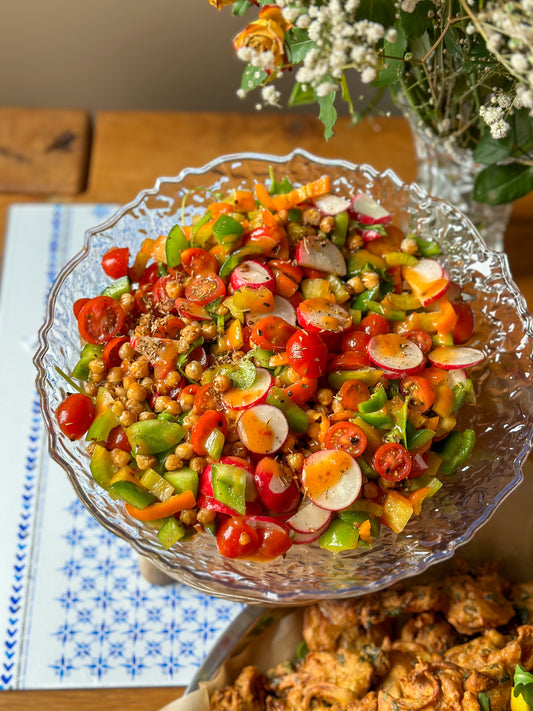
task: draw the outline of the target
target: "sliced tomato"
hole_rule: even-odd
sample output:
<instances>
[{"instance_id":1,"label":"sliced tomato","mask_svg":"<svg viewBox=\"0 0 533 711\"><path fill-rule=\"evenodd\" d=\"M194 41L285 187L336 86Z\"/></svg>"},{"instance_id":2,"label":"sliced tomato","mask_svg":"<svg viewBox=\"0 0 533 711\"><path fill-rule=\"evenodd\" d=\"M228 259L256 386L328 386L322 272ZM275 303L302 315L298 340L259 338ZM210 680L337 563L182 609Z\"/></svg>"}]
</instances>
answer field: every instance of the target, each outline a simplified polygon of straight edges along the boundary
<instances>
[{"instance_id":1,"label":"sliced tomato","mask_svg":"<svg viewBox=\"0 0 533 711\"><path fill-rule=\"evenodd\" d=\"M175 310L182 316L196 320L212 320L211 316L208 311L198 304L191 302L184 298L176 298L174 301Z\"/></svg>"},{"instance_id":2,"label":"sliced tomato","mask_svg":"<svg viewBox=\"0 0 533 711\"><path fill-rule=\"evenodd\" d=\"M249 339L251 347L253 346L275 351L284 351L290 338L296 331L295 327L289 324L282 318L275 316L266 316L261 319L253 326Z\"/></svg>"},{"instance_id":3,"label":"sliced tomato","mask_svg":"<svg viewBox=\"0 0 533 711\"><path fill-rule=\"evenodd\" d=\"M127 247L123 248L115 247L109 250L103 255L101 263L104 271L108 276L114 279L118 279L127 275L128 274L129 252L129 248Z\"/></svg>"},{"instance_id":4,"label":"sliced tomato","mask_svg":"<svg viewBox=\"0 0 533 711\"><path fill-rule=\"evenodd\" d=\"M144 286L148 284L154 284L159 277L159 266L157 263L153 263L147 266L139 282L139 286Z\"/></svg>"},{"instance_id":5,"label":"sliced tomato","mask_svg":"<svg viewBox=\"0 0 533 711\"><path fill-rule=\"evenodd\" d=\"M60 430L71 440L75 440L79 439L85 435L93 421L95 416L95 407L91 398L85 394L79 393L75 393L66 397L58 407L56 411L56 417Z\"/></svg>"},{"instance_id":6,"label":"sliced tomato","mask_svg":"<svg viewBox=\"0 0 533 711\"><path fill-rule=\"evenodd\" d=\"M424 355L427 355L433 346L432 340L430 335L425 331L421 329L414 329L406 332L402 334L409 340L415 343L420 349Z\"/></svg>"},{"instance_id":7,"label":"sliced tomato","mask_svg":"<svg viewBox=\"0 0 533 711\"><path fill-rule=\"evenodd\" d=\"M123 344L129 341L128 336L116 336L109 341L104 347L102 356L108 369L119 366L121 363L121 359L119 355L119 350Z\"/></svg>"},{"instance_id":8,"label":"sliced tomato","mask_svg":"<svg viewBox=\"0 0 533 711\"><path fill-rule=\"evenodd\" d=\"M214 273L205 274L194 276L185 288L185 297L196 305L200 306L204 306L210 303L220 297L225 296L226 292L226 286L220 277Z\"/></svg>"},{"instance_id":9,"label":"sliced tomato","mask_svg":"<svg viewBox=\"0 0 533 711\"><path fill-rule=\"evenodd\" d=\"M106 444L107 449L111 451L112 450L117 448L127 452L131 452L131 445L126 434L124 427L119 425L112 429L108 437Z\"/></svg>"},{"instance_id":10,"label":"sliced tomato","mask_svg":"<svg viewBox=\"0 0 533 711\"><path fill-rule=\"evenodd\" d=\"M408 398L409 407L421 413L425 412L431 408L436 398L437 390L434 384L427 377L416 375L410 375L403 378L400 383L400 388L403 395Z\"/></svg>"},{"instance_id":11,"label":"sliced tomato","mask_svg":"<svg viewBox=\"0 0 533 711\"><path fill-rule=\"evenodd\" d=\"M292 541L289 535L289 531L285 524L278 520L264 516L253 516L246 519L247 524L254 529L258 537L258 548L250 554L245 555L246 558L257 561L265 561L272 560L286 553L292 545Z\"/></svg>"},{"instance_id":12,"label":"sliced tomato","mask_svg":"<svg viewBox=\"0 0 533 711\"><path fill-rule=\"evenodd\" d=\"M78 326L81 337L88 343L97 344L103 344L108 342L122 330L125 319L125 314L119 302L107 296L98 296L86 302L80 311L78 318Z\"/></svg>"},{"instance_id":13,"label":"sliced tomato","mask_svg":"<svg viewBox=\"0 0 533 711\"><path fill-rule=\"evenodd\" d=\"M151 298L153 286L151 283L147 283L138 287L133 293L136 310L140 313L146 313L149 309L152 302Z\"/></svg>"},{"instance_id":14,"label":"sliced tomato","mask_svg":"<svg viewBox=\"0 0 533 711\"><path fill-rule=\"evenodd\" d=\"M348 351L339 355L335 355L329 360L326 371L331 372L339 370L356 370L368 366L370 363L370 358L365 353L354 351Z\"/></svg>"},{"instance_id":15,"label":"sliced tomato","mask_svg":"<svg viewBox=\"0 0 533 711\"><path fill-rule=\"evenodd\" d=\"M326 371L326 367L328 356L328 349L324 342L318 334L314 332L308 332L301 330L297 330L289 339L287 343L286 348L290 366L300 375L310 378L318 378Z\"/></svg>"},{"instance_id":16,"label":"sliced tomato","mask_svg":"<svg viewBox=\"0 0 533 711\"><path fill-rule=\"evenodd\" d=\"M452 303L453 309L457 315L457 320L452 330L452 334L455 344L465 344L472 336L475 329L475 316L472 307L467 302L457 301Z\"/></svg>"},{"instance_id":17,"label":"sliced tomato","mask_svg":"<svg viewBox=\"0 0 533 711\"><path fill-rule=\"evenodd\" d=\"M219 265L215 257L204 249L192 247L184 250L181 254L181 263L185 271L190 275L218 274Z\"/></svg>"},{"instance_id":18,"label":"sliced tomato","mask_svg":"<svg viewBox=\"0 0 533 711\"><path fill-rule=\"evenodd\" d=\"M327 432L325 437L324 444L326 449L340 449L346 452L355 458L360 456L365 451L367 444L367 437L363 430L352 422L344 421L333 424Z\"/></svg>"},{"instance_id":19,"label":"sliced tomato","mask_svg":"<svg viewBox=\"0 0 533 711\"><path fill-rule=\"evenodd\" d=\"M301 379L282 390L296 404L300 407L307 403L309 399L313 396L317 389L318 379L304 377Z\"/></svg>"},{"instance_id":20,"label":"sliced tomato","mask_svg":"<svg viewBox=\"0 0 533 711\"><path fill-rule=\"evenodd\" d=\"M259 537L257 533L246 521L243 517L229 517L219 525L216 535L216 543L220 554L227 558L240 558L255 553L259 547Z\"/></svg>"},{"instance_id":21,"label":"sliced tomato","mask_svg":"<svg viewBox=\"0 0 533 711\"><path fill-rule=\"evenodd\" d=\"M412 463L411 456L401 444L389 442L382 445L377 449L373 457L373 465L377 473L384 479L391 482L398 482L408 477L411 471Z\"/></svg>"},{"instance_id":22,"label":"sliced tomato","mask_svg":"<svg viewBox=\"0 0 533 711\"><path fill-rule=\"evenodd\" d=\"M365 353L367 352L367 347L371 337L365 332L358 330L353 330L343 335L341 347L343 352L348 351L357 351Z\"/></svg>"},{"instance_id":23,"label":"sliced tomato","mask_svg":"<svg viewBox=\"0 0 533 711\"><path fill-rule=\"evenodd\" d=\"M196 453L201 456L209 454L205 448L205 443L208 437L214 429L220 430L224 436L227 434L227 420L224 413L214 410L206 410L192 428L191 433L191 442Z\"/></svg>"},{"instance_id":24,"label":"sliced tomato","mask_svg":"<svg viewBox=\"0 0 533 711\"><path fill-rule=\"evenodd\" d=\"M195 392L194 408L199 413L209 410L216 410L219 404L214 395L212 384L208 383L199 387Z\"/></svg>"},{"instance_id":25,"label":"sliced tomato","mask_svg":"<svg viewBox=\"0 0 533 711\"><path fill-rule=\"evenodd\" d=\"M318 279L327 278L328 275L327 272L309 267L302 267L303 275L304 273L305 278L312 279Z\"/></svg>"},{"instance_id":26,"label":"sliced tomato","mask_svg":"<svg viewBox=\"0 0 533 711\"><path fill-rule=\"evenodd\" d=\"M390 328L388 320L380 314L374 313L370 313L362 319L359 325L360 330L371 337L382 334L390 333Z\"/></svg>"},{"instance_id":27,"label":"sliced tomato","mask_svg":"<svg viewBox=\"0 0 533 711\"><path fill-rule=\"evenodd\" d=\"M274 259L268 262L268 266L272 269L275 269L289 277L292 280L298 284L300 283L303 277L303 272L301 268L294 264L290 260Z\"/></svg>"},{"instance_id":28,"label":"sliced tomato","mask_svg":"<svg viewBox=\"0 0 533 711\"><path fill-rule=\"evenodd\" d=\"M363 381L356 379L352 379L344 382L339 390L338 397L341 402L346 409L357 410L359 404L369 399L370 395L369 388Z\"/></svg>"},{"instance_id":29,"label":"sliced tomato","mask_svg":"<svg viewBox=\"0 0 533 711\"><path fill-rule=\"evenodd\" d=\"M166 290L166 285L170 282L175 282L175 276L168 274L157 279L153 285L152 300L155 304L166 310L170 310L174 304L174 299L170 297Z\"/></svg>"},{"instance_id":30,"label":"sliced tomato","mask_svg":"<svg viewBox=\"0 0 533 711\"><path fill-rule=\"evenodd\" d=\"M79 315L80 312L83 307L90 299L88 298L81 298L77 300L76 300L73 305L73 312L76 319L78 319Z\"/></svg>"},{"instance_id":31,"label":"sliced tomato","mask_svg":"<svg viewBox=\"0 0 533 711\"><path fill-rule=\"evenodd\" d=\"M168 316L158 322L156 328L153 330L152 335L157 338L164 338L175 339L183 328L184 328L185 324L182 319L176 316Z\"/></svg>"}]
</instances>

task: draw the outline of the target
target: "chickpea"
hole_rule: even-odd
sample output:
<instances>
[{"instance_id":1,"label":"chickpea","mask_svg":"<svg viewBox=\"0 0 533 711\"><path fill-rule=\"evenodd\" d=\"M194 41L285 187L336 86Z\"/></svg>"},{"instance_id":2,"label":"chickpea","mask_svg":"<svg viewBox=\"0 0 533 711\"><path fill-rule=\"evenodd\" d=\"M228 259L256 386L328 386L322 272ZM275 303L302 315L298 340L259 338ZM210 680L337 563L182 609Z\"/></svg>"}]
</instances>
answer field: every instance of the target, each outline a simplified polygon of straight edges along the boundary
<instances>
[{"instance_id":1,"label":"chickpea","mask_svg":"<svg viewBox=\"0 0 533 711\"><path fill-rule=\"evenodd\" d=\"M188 461L195 456L194 448L193 448L192 444L188 443L182 443L177 445L174 451L176 455L184 461Z\"/></svg>"},{"instance_id":2,"label":"chickpea","mask_svg":"<svg viewBox=\"0 0 533 711\"><path fill-rule=\"evenodd\" d=\"M302 223L305 225L309 225L318 226L322 219L322 215L318 209L314 208L307 208L302 211Z\"/></svg>"},{"instance_id":3,"label":"chickpea","mask_svg":"<svg viewBox=\"0 0 533 711\"><path fill-rule=\"evenodd\" d=\"M213 388L218 392L225 392L231 387L231 382L230 378L226 375L222 374L219 374L214 377L213 382Z\"/></svg>"},{"instance_id":4,"label":"chickpea","mask_svg":"<svg viewBox=\"0 0 533 711\"><path fill-rule=\"evenodd\" d=\"M168 373L164 381L167 386L172 387L176 387L180 383L181 379L181 375L178 370L173 370Z\"/></svg>"},{"instance_id":5,"label":"chickpea","mask_svg":"<svg viewBox=\"0 0 533 711\"><path fill-rule=\"evenodd\" d=\"M406 237L402 241L400 245L400 250L407 254L413 255L417 253L418 249L418 244L415 238Z\"/></svg>"},{"instance_id":6,"label":"chickpea","mask_svg":"<svg viewBox=\"0 0 533 711\"><path fill-rule=\"evenodd\" d=\"M126 390L127 391L132 384L137 382L136 378L135 378L129 374L125 374L123 377L123 385Z\"/></svg>"},{"instance_id":7,"label":"chickpea","mask_svg":"<svg viewBox=\"0 0 533 711\"><path fill-rule=\"evenodd\" d=\"M200 325L197 321L193 321L182 329L180 336L184 339L190 344L200 337L201 333L201 329Z\"/></svg>"},{"instance_id":8,"label":"chickpea","mask_svg":"<svg viewBox=\"0 0 533 711\"><path fill-rule=\"evenodd\" d=\"M90 372L98 374L106 373L107 367L105 361L101 358L95 358L89 362L88 367Z\"/></svg>"},{"instance_id":9,"label":"chickpea","mask_svg":"<svg viewBox=\"0 0 533 711\"><path fill-rule=\"evenodd\" d=\"M87 381L84 385L84 389L86 394L92 397L96 396L98 390L98 386L95 382Z\"/></svg>"},{"instance_id":10,"label":"chickpea","mask_svg":"<svg viewBox=\"0 0 533 711\"><path fill-rule=\"evenodd\" d=\"M202 376L203 372L203 368L201 364L195 360L190 361L185 367L185 375L192 380L200 380Z\"/></svg>"},{"instance_id":11,"label":"chickpea","mask_svg":"<svg viewBox=\"0 0 533 711\"><path fill-rule=\"evenodd\" d=\"M107 378L108 382L113 383L120 383L122 380L122 372L120 367L113 367L108 371Z\"/></svg>"},{"instance_id":12,"label":"chickpea","mask_svg":"<svg viewBox=\"0 0 533 711\"><path fill-rule=\"evenodd\" d=\"M201 334L205 339L210 340L214 339L217 334L217 327L215 321L204 321L201 325Z\"/></svg>"},{"instance_id":13,"label":"chickpea","mask_svg":"<svg viewBox=\"0 0 533 711\"><path fill-rule=\"evenodd\" d=\"M156 419L156 415L154 412L148 411L141 411L143 412L139 413L138 420L141 421Z\"/></svg>"},{"instance_id":14,"label":"chickpea","mask_svg":"<svg viewBox=\"0 0 533 711\"><path fill-rule=\"evenodd\" d=\"M119 400L115 400L115 401L111 406L111 410L116 417L120 418L125 409L125 405Z\"/></svg>"},{"instance_id":15,"label":"chickpea","mask_svg":"<svg viewBox=\"0 0 533 711\"><path fill-rule=\"evenodd\" d=\"M126 396L128 400L134 400L140 402L144 401L148 395L147 391L143 386L136 382L134 382L127 388Z\"/></svg>"},{"instance_id":16,"label":"chickpea","mask_svg":"<svg viewBox=\"0 0 533 711\"><path fill-rule=\"evenodd\" d=\"M277 220L279 224L287 224L289 216L289 214L287 210L279 210L276 216Z\"/></svg>"},{"instance_id":17,"label":"chickpea","mask_svg":"<svg viewBox=\"0 0 533 711\"><path fill-rule=\"evenodd\" d=\"M120 296L119 301L124 311L128 313L133 309L134 305L134 296L130 293L125 293Z\"/></svg>"},{"instance_id":18,"label":"chickpea","mask_svg":"<svg viewBox=\"0 0 533 711\"><path fill-rule=\"evenodd\" d=\"M144 407L141 401L134 399L128 399L125 405L126 409L131 412L137 417L144 411Z\"/></svg>"},{"instance_id":19,"label":"chickpea","mask_svg":"<svg viewBox=\"0 0 533 711\"><path fill-rule=\"evenodd\" d=\"M326 216L320 221L319 228L322 233L328 234L334 231L336 226L335 220L333 216Z\"/></svg>"},{"instance_id":20,"label":"chickpea","mask_svg":"<svg viewBox=\"0 0 533 711\"><path fill-rule=\"evenodd\" d=\"M165 460L165 469L168 471L175 471L183 467L183 461L180 457L175 454L169 454Z\"/></svg>"},{"instance_id":21,"label":"chickpea","mask_svg":"<svg viewBox=\"0 0 533 711\"><path fill-rule=\"evenodd\" d=\"M180 512L180 522L187 526L191 526L195 524L197 519L197 515L194 509L187 509Z\"/></svg>"},{"instance_id":22,"label":"chickpea","mask_svg":"<svg viewBox=\"0 0 533 711\"><path fill-rule=\"evenodd\" d=\"M128 341L120 346L119 353L119 357L123 360L130 360L135 356L135 352Z\"/></svg>"},{"instance_id":23,"label":"chickpea","mask_svg":"<svg viewBox=\"0 0 533 711\"><path fill-rule=\"evenodd\" d=\"M150 370L149 364L146 358L141 356L141 357L131 363L129 367L129 373L132 377L140 379L149 376Z\"/></svg>"},{"instance_id":24,"label":"chickpea","mask_svg":"<svg viewBox=\"0 0 533 711\"><path fill-rule=\"evenodd\" d=\"M182 289L181 285L175 280L169 280L165 285L165 290L169 298L173 299L177 298L181 295Z\"/></svg>"},{"instance_id":25,"label":"chickpea","mask_svg":"<svg viewBox=\"0 0 533 711\"><path fill-rule=\"evenodd\" d=\"M194 395L191 393L186 393L182 391L179 393L177 401L184 412L192 409L194 405Z\"/></svg>"},{"instance_id":26,"label":"chickpea","mask_svg":"<svg viewBox=\"0 0 533 711\"><path fill-rule=\"evenodd\" d=\"M366 290L362 279L359 275L351 278L347 281L346 285L352 293L357 294L361 293Z\"/></svg>"},{"instance_id":27,"label":"chickpea","mask_svg":"<svg viewBox=\"0 0 533 711\"><path fill-rule=\"evenodd\" d=\"M245 457L247 453L246 447L239 441L237 441L231 444L231 454L232 456L241 457Z\"/></svg>"},{"instance_id":28,"label":"chickpea","mask_svg":"<svg viewBox=\"0 0 533 711\"><path fill-rule=\"evenodd\" d=\"M196 514L198 522L203 525L208 525L213 522L216 516L216 512L214 511L203 508L200 508Z\"/></svg>"},{"instance_id":29,"label":"chickpea","mask_svg":"<svg viewBox=\"0 0 533 711\"><path fill-rule=\"evenodd\" d=\"M155 398L153 405L153 409L158 413L167 411L167 407L169 406L170 402L172 402L170 397L166 396L159 396Z\"/></svg>"},{"instance_id":30,"label":"chickpea","mask_svg":"<svg viewBox=\"0 0 533 711\"><path fill-rule=\"evenodd\" d=\"M357 233L355 233L348 236L347 240L346 245L349 251L355 251L359 249L364 245L364 241L361 235Z\"/></svg>"},{"instance_id":31,"label":"chickpea","mask_svg":"<svg viewBox=\"0 0 533 711\"><path fill-rule=\"evenodd\" d=\"M111 457L113 464L120 468L126 466L131 461L131 457L130 453L123 450L119 448L116 448L111 451Z\"/></svg>"},{"instance_id":32,"label":"chickpea","mask_svg":"<svg viewBox=\"0 0 533 711\"><path fill-rule=\"evenodd\" d=\"M286 457L286 461L291 470L295 472L301 471L304 461L304 457L302 453L289 453Z\"/></svg>"},{"instance_id":33,"label":"chickpea","mask_svg":"<svg viewBox=\"0 0 533 711\"><path fill-rule=\"evenodd\" d=\"M333 391L328 388L322 388L317 391L316 397L319 403L324 406L328 406L332 404L333 400Z\"/></svg>"},{"instance_id":34,"label":"chickpea","mask_svg":"<svg viewBox=\"0 0 533 711\"><path fill-rule=\"evenodd\" d=\"M345 409L343 404L338 398L334 398L331 406L332 408L333 413L339 413Z\"/></svg>"},{"instance_id":35,"label":"chickpea","mask_svg":"<svg viewBox=\"0 0 533 711\"><path fill-rule=\"evenodd\" d=\"M190 430L197 423L199 419L199 416L190 412L189 413L189 414L185 416L182 423L185 428Z\"/></svg>"},{"instance_id":36,"label":"chickpea","mask_svg":"<svg viewBox=\"0 0 533 711\"><path fill-rule=\"evenodd\" d=\"M191 459L189 465L196 473L201 473L207 464L207 460L203 457L197 456Z\"/></svg>"},{"instance_id":37,"label":"chickpea","mask_svg":"<svg viewBox=\"0 0 533 711\"><path fill-rule=\"evenodd\" d=\"M177 348L179 353L182 354L187 353L189 350L189 340L188 342L186 338L180 337L178 340Z\"/></svg>"}]
</instances>

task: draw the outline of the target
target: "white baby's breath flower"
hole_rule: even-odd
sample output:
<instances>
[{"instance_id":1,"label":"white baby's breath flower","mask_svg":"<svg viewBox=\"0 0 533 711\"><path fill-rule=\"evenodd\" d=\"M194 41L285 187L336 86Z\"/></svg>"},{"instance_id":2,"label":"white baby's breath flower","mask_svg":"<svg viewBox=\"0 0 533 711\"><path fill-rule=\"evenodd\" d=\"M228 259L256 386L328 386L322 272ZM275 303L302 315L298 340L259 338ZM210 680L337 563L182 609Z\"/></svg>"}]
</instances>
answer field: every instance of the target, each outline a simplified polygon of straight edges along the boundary
<instances>
[{"instance_id":1,"label":"white baby's breath flower","mask_svg":"<svg viewBox=\"0 0 533 711\"><path fill-rule=\"evenodd\" d=\"M370 83L376 78L377 74L376 70L372 67L368 67L362 71L361 76L361 81L366 84L366 83Z\"/></svg>"},{"instance_id":2,"label":"white baby's breath flower","mask_svg":"<svg viewBox=\"0 0 533 711\"><path fill-rule=\"evenodd\" d=\"M263 101L266 105L279 106L279 101L281 94L273 85L269 85L262 88L261 94Z\"/></svg>"}]
</instances>

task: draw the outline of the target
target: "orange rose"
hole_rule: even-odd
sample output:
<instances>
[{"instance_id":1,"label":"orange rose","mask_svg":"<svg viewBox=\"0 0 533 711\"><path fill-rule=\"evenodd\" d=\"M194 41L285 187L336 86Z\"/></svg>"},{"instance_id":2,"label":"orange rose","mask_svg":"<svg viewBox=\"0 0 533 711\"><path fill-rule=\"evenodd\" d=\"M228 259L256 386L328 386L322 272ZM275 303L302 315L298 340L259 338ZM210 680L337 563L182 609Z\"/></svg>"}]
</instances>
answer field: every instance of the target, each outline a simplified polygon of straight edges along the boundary
<instances>
[{"instance_id":1,"label":"orange rose","mask_svg":"<svg viewBox=\"0 0 533 711\"><path fill-rule=\"evenodd\" d=\"M226 6L232 5L235 1L236 0L209 0L209 3L215 7L219 10Z\"/></svg>"},{"instance_id":2,"label":"orange rose","mask_svg":"<svg viewBox=\"0 0 533 711\"><path fill-rule=\"evenodd\" d=\"M283 64L285 55L284 44L284 36L286 31L290 26L288 22L282 16L281 10L278 6L269 5L262 7L259 13L259 19L251 23L240 33L234 38L233 45L236 50L244 47L248 47L259 53L271 51L274 57L274 63L279 66Z\"/></svg>"}]
</instances>

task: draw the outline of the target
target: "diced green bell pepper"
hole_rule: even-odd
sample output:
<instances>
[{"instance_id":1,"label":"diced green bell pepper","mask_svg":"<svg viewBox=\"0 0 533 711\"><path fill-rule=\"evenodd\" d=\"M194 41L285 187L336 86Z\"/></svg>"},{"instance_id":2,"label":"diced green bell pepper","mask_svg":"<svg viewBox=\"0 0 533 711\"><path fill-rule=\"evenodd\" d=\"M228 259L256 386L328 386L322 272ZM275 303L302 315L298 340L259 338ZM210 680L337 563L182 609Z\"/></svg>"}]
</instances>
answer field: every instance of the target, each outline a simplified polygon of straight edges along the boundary
<instances>
[{"instance_id":1,"label":"diced green bell pepper","mask_svg":"<svg viewBox=\"0 0 533 711\"><path fill-rule=\"evenodd\" d=\"M221 430L215 428L208 435L204 443L204 447L207 453L214 461L218 461L221 457L225 442L225 437Z\"/></svg>"},{"instance_id":2,"label":"diced green bell pepper","mask_svg":"<svg viewBox=\"0 0 533 711\"><path fill-rule=\"evenodd\" d=\"M90 466L90 470L93 477L96 482L105 489L109 488L110 481L117 469L112 460L111 452L101 445L96 444L91 457Z\"/></svg>"},{"instance_id":3,"label":"diced green bell pepper","mask_svg":"<svg viewBox=\"0 0 533 711\"><path fill-rule=\"evenodd\" d=\"M452 388L454 396L453 412L457 412L462 407L465 402L469 404L474 404L476 400L474 392L472 379L468 378L465 383L456 383Z\"/></svg>"},{"instance_id":4,"label":"diced green bell pepper","mask_svg":"<svg viewBox=\"0 0 533 711\"><path fill-rule=\"evenodd\" d=\"M376 368L368 367L364 367L356 370L350 370L334 371L327 376L328 384L334 389L339 390L345 381L356 379L360 380L370 387L374 386L378 382L382 375L382 371Z\"/></svg>"},{"instance_id":5,"label":"diced green bell pepper","mask_svg":"<svg viewBox=\"0 0 533 711\"><path fill-rule=\"evenodd\" d=\"M318 539L318 545L323 548L332 552L337 553L348 550L352 550L357 547L359 539L359 534L358 527L352 522L336 518L332 522L328 528Z\"/></svg>"},{"instance_id":6,"label":"diced green bell pepper","mask_svg":"<svg viewBox=\"0 0 533 711\"><path fill-rule=\"evenodd\" d=\"M379 284L374 287L366 290L357 296L353 303L352 301L351 308L357 310L364 311L368 310L368 301L376 301L376 299L379 295L380 286Z\"/></svg>"},{"instance_id":7,"label":"diced green bell pepper","mask_svg":"<svg viewBox=\"0 0 533 711\"><path fill-rule=\"evenodd\" d=\"M390 415L386 407L379 410L366 413L360 413L360 418L364 420L368 424L378 429L391 430L394 426L394 420Z\"/></svg>"},{"instance_id":8,"label":"diced green bell pepper","mask_svg":"<svg viewBox=\"0 0 533 711\"><path fill-rule=\"evenodd\" d=\"M214 498L221 503L233 509L242 515L246 514L246 501L245 497L246 487L246 472L237 466L217 463L211 465L213 494Z\"/></svg>"},{"instance_id":9,"label":"diced green bell pepper","mask_svg":"<svg viewBox=\"0 0 533 711\"><path fill-rule=\"evenodd\" d=\"M118 481L111 485L109 488L110 493L116 495L123 500L138 509L142 509L156 501L156 497L150 492L143 488L129 481L124 480L122 481Z\"/></svg>"},{"instance_id":10,"label":"diced green bell pepper","mask_svg":"<svg viewBox=\"0 0 533 711\"><path fill-rule=\"evenodd\" d=\"M107 441L111 430L120 424L118 419L110 408L107 408L99 415L94 419L86 435L86 439L92 441Z\"/></svg>"},{"instance_id":11,"label":"diced green bell pepper","mask_svg":"<svg viewBox=\"0 0 533 711\"><path fill-rule=\"evenodd\" d=\"M156 534L163 548L167 550L184 537L186 532L184 527L175 517L168 517Z\"/></svg>"},{"instance_id":12,"label":"diced green bell pepper","mask_svg":"<svg viewBox=\"0 0 533 711\"><path fill-rule=\"evenodd\" d=\"M107 296L116 300L118 300L123 294L131 292L131 281L128 276L124 276L119 279L115 280L112 284L108 285L101 293L102 296Z\"/></svg>"},{"instance_id":13,"label":"diced green bell pepper","mask_svg":"<svg viewBox=\"0 0 533 711\"><path fill-rule=\"evenodd\" d=\"M219 271L219 276L223 278L230 275L234 269L248 257L254 255L259 255L264 253L264 249L256 245L248 245L234 251L222 264Z\"/></svg>"},{"instance_id":14,"label":"diced green bell pepper","mask_svg":"<svg viewBox=\"0 0 533 711\"><path fill-rule=\"evenodd\" d=\"M215 238L219 244L228 249L231 249L234 244L239 240L244 230L243 226L238 220L231 216L226 214L221 214L217 219L213 226L212 231Z\"/></svg>"},{"instance_id":15,"label":"diced green bell pepper","mask_svg":"<svg viewBox=\"0 0 533 711\"><path fill-rule=\"evenodd\" d=\"M426 428L417 430L413 428L408 423L406 427L407 449L411 450L420 448L433 438L435 434L435 431Z\"/></svg>"},{"instance_id":16,"label":"diced green bell pepper","mask_svg":"<svg viewBox=\"0 0 533 711\"><path fill-rule=\"evenodd\" d=\"M179 423L156 419L139 421L133 424L126 429L126 433L134 455L140 454L144 455L155 454L165 451L177 445L185 435L185 429Z\"/></svg>"},{"instance_id":17,"label":"diced green bell pepper","mask_svg":"<svg viewBox=\"0 0 533 711\"><path fill-rule=\"evenodd\" d=\"M471 429L467 429L463 431L454 431L449 434L437 451L443 459L439 472L446 475L451 474L459 468L467 459L470 455L475 444L475 432Z\"/></svg>"},{"instance_id":18,"label":"diced green bell pepper","mask_svg":"<svg viewBox=\"0 0 533 711\"><path fill-rule=\"evenodd\" d=\"M387 395L384 387L381 386L376 388L367 400L360 403L359 402L358 409L360 413L368 413L382 409L387 402Z\"/></svg>"},{"instance_id":19,"label":"diced green bell pepper","mask_svg":"<svg viewBox=\"0 0 533 711\"><path fill-rule=\"evenodd\" d=\"M176 493L178 494L191 489L196 499L197 498L199 482L199 474L189 467L183 467L174 471L169 471L164 474L164 478L173 486Z\"/></svg>"},{"instance_id":20,"label":"diced green bell pepper","mask_svg":"<svg viewBox=\"0 0 533 711\"><path fill-rule=\"evenodd\" d=\"M330 274L328 277L329 288L334 295L337 303L344 303L349 300L350 294L346 288L344 283L337 275Z\"/></svg>"},{"instance_id":21,"label":"diced green bell pepper","mask_svg":"<svg viewBox=\"0 0 533 711\"><path fill-rule=\"evenodd\" d=\"M344 246L346 241L348 228L349 224L349 216L347 211L344 211L334 216L335 222L335 228L332 235L331 240L335 246L339 247L339 248Z\"/></svg>"},{"instance_id":22,"label":"diced green bell pepper","mask_svg":"<svg viewBox=\"0 0 533 711\"><path fill-rule=\"evenodd\" d=\"M266 402L278 408L285 414L290 430L301 433L305 433L309 425L309 418L306 412L292 401L290 397L284 393L282 389L277 387L272 387L268 394Z\"/></svg>"},{"instance_id":23,"label":"diced green bell pepper","mask_svg":"<svg viewBox=\"0 0 533 711\"><path fill-rule=\"evenodd\" d=\"M437 256L441 254L441 250L437 242L432 240L427 240L420 237L415 234L407 234L406 237L415 239L418 245L418 250L422 257L428 258L432 258Z\"/></svg>"},{"instance_id":24,"label":"diced green bell pepper","mask_svg":"<svg viewBox=\"0 0 533 711\"><path fill-rule=\"evenodd\" d=\"M158 499L161 501L165 501L171 497L175 493L174 488L170 482L164 478L153 469L148 467L144 472L140 480L140 484L153 494Z\"/></svg>"},{"instance_id":25,"label":"diced green bell pepper","mask_svg":"<svg viewBox=\"0 0 533 711\"><path fill-rule=\"evenodd\" d=\"M356 511L346 510L338 513L338 516L343 520L359 525L369 520L371 534L373 538L378 538L380 535L381 525L378 517L365 511Z\"/></svg>"},{"instance_id":26,"label":"diced green bell pepper","mask_svg":"<svg viewBox=\"0 0 533 711\"><path fill-rule=\"evenodd\" d=\"M91 344L87 343L83 348L80 355L80 358L72 370L72 376L80 380L87 381L89 377L89 363L94 359L102 357L103 350L103 346Z\"/></svg>"},{"instance_id":27,"label":"diced green bell pepper","mask_svg":"<svg viewBox=\"0 0 533 711\"><path fill-rule=\"evenodd\" d=\"M253 358L256 366L260 367L269 368L269 362L270 358L274 355L274 351L270 351L262 348L256 348L253 353Z\"/></svg>"},{"instance_id":28,"label":"diced green bell pepper","mask_svg":"<svg viewBox=\"0 0 533 711\"><path fill-rule=\"evenodd\" d=\"M173 226L168 234L165 244L165 251L168 267L173 268L181 264L181 253L190 246L186 236L180 226L177 224Z\"/></svg>"}]
</instances>

